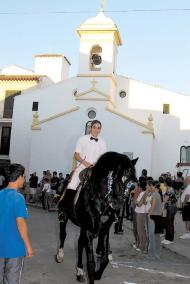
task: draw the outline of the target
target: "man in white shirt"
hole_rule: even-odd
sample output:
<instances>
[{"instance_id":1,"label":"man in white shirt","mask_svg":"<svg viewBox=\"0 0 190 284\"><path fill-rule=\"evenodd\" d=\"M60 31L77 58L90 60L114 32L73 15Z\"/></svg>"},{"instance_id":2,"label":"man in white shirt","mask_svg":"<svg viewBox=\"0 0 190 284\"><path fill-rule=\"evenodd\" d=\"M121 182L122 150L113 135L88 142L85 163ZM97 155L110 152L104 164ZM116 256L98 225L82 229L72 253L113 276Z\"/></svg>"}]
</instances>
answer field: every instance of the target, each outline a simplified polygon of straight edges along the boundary
<instances>
[{"instance_id":1,"label":"man in white shirt","mask_svg":"<svg viewBox=\"0 0 190 284\"><path fill-rule=\"evenodd\" d=\"M186 187L181 196L181 201L183 205L182 214L183 221L185 222L186 226L186 233L179 237L182 239L189 239L190 237L190 176L187 176L185 179L184 184L185 182Z\"/></svg>"},{"instance_id":2,"label":"man in white shirt","mask_svg":"<svg viewBox=\"0 0 190 284\"><path fill-rule=\"evenodd\" d=\"M90 133L79 138L76 145L74 157L77 161L77 167L74 172L71 181L68 185L68 189L76 190L79 183L80 182L79 175L82 170L93 165L97 161L100 156L106 152L106 145L105 141L101 138L99 136L102 127L101 122L97 120L93 120L91 124Z\"/></svg>"}]
</instances>

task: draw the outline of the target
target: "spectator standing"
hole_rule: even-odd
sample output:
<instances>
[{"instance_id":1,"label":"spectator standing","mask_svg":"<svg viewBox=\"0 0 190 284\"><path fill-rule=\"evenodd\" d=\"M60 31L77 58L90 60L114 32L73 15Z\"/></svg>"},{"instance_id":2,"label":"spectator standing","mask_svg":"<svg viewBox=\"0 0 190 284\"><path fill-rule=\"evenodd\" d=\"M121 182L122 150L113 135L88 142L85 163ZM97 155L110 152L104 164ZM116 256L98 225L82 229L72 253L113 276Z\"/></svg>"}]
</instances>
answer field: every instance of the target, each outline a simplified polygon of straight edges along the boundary
<instances>
[{"instance_id":1,"label":"spectator standing","mask_svg":"<svg viewBox=\"0 0 190 284\"><path fill-rule=\"evenodd\" d=\"M44 210L49 209L50 207L49 200L50 202L51 194L52 194L50 182L48 178L44 178L44 184L42 190L42 206Z\"/></svg>"},{"instance_id":2,"label":"spectator standing","mask_svg":"<svg viewBox=\"0 0 190 284\"><path fill-rule=\"evenodd\" d=\"M146 169L143 169L141 173L140 179L141 177L145 178L146 181L147 179L147 173L148 173Z\"/></svg>"},{"instance_id":3,"label":"spectator standing","mask_svg":"<svg viewBox=\"0 0 190 284\"><path fill-rule=\"evenodd\" d=\"M142 187L145 188L146 186L146 178L142 176L139 179L137 187L135 188L133 193L131 193L132 197L131 202L131 207L133 214L133 232L135 240L133 246L136 250L139 246L139 238L137 230L137 213L135 211L137 199L139 195L142 191Z\"/></svg>"},{"instance_id":4,"label":"spectator standing","mask_svg":"<svg viewBox=\"0 0 190 284\"><path fill-rule=\"evenodd\" d=\"M174 221L175 215L177 211L177 200L174 189L173 190L172 183L173 183L171 178L169 176L166 180L166 183L167 189L163 199L163 208L166 209L166 217L164 218L165 220L165 238L162 242L162 243L167 245L173 243L174 239Z\"/></svg>"},{"instance_id":5,"label":"spectator standing","mask_svg":"<svg viewBox=\"0 0 190 284\"><path fill-rule=\"evenodd\" d=\"M52 175L50 171L51 170L46 170L46 178L50 179L48 180L51 181L52 177Z\"/></svg>"},{"instance_id":6,"label":"spectator standing","mask_svg":"<svg viewBox=\"0 0 190 284\"><path fill-rule=\"evenodd\" d=\"M137 196L136 204L135 213L136 211L137 226L138 242L139 240L138 246L136 250L139 251L141 251L145 253L147 252L148 241L147 234L147 215L150 208L151 207L150 198L148 198L149 193L150 195L149 191L146 190L146 183L145 180L143 184L141 181L141 186L142 190L138 197Z\"/></svg>"},{"instance_id":7,"label":"spectator standing","mask_svg":"<svg viewBox=\"0 0 190 284\"><path fill-rule=\"evenodd\" d=\"M148 215L148 234L149 238L148 253L148 258L153 259L159 259L160 257L160 246L161 248L160 241L160 235L163 231L162 220L162 215L161 217L162 211L162 205L161 196L159 192L160 184L156 181L151 181L151 180L147 182L147 192L152 193L151 204Z\"/></svg>"},{"instance_id":8,"label":"spectator standing","mask_svg":"<svg viewBox=\"0 0 190 284\"><path fill-rule=\"evenodd\" d=\"M189 239L190 237L190 176L187 176L185 179L185 186L186 186L183 192L181 197L181 201L183 206L182 207L182 216L184 223L185 221L186 229L186 233L179 237L182 239Z\"/></svg>"},{"instance_id":9,"label":"spectator standing","mask_svg":"<svg viewBox=\"0 0 190 284\"><path fill-rule=\"evenodd\" d=\"M22 188L25 179L24 174L25 170L23 166L19 164L12 164L10 167L10 180L8 184L7 188L2 189L0 193L0 283L14 284L20 283L21 274L23 266L24 256L31 257L33 256L33 252L28 233L27 225L25 220L28 216L24 198L21 194L17 192L19 188Z\"/></svg>"},{"instance_id":10,"label":"spectator standing","mask_svg":"<svg viewBox=\"0 0 190 284\"><path fill-rule=\"evenodd\" d=\"M35 203L36 199L36 194L38 183L38 178L36 174L36 172L33 172L30 177L29 181L30 187L30 197L29 202Z\"/></svg>"},{"instance_id":11,"label":"spectator standing","mask_svg":"<svg viewBox=\"0 0 190 284\"><path fill-rule=\"evenodd\" d=\"M165 183L165 180L163 176L160 176L159 179L160 184L160 188L162 192L163 197L166 192L167 188L167 187Z\"/></svg>"},{"instance_id":12,"label":"spectator standing","mask_svg":"<svg viewBox=\"0 0 190 284\"><path fill-rule=\"evenodd\" d=\"M53 173L53 176L51 180L51 189L53 194L56 194L58 191L59 183L59 179L57 175L57 173L55 170Z\"/></svg>"},{"instance_id":13,"label":"spectator standing","mask_svg":"<svg viewBox=\"0 0 190 284\"><path fill-rule=\"evenodd\" d=\"M4 187L5 183L5 177L3 173L3 171L4 170L0 169L0 190Z\"/></svg>"}]
</instances>

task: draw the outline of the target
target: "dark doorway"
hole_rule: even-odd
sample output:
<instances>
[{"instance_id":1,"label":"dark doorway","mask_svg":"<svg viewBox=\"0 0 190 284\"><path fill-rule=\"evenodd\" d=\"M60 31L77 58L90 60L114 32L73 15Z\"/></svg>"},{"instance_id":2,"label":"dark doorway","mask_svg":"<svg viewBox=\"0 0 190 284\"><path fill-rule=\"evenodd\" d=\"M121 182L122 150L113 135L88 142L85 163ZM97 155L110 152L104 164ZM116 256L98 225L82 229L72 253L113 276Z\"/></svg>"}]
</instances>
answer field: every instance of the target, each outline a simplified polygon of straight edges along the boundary
<instances>
[{"instance_id":1,"label":"dark doorway","mask_svg":"<svg viewBox=\"0 0 190 284\"><path fill-rule=\"evenodd\" d=\"M12 118L13 114L14 100L15 96L20 95L21 93L21 91L15 90L17 91L13 90L7 90L6 92L4 105L4 109L3 118Z\"/></svg>"},{"instance_id":2,"label":"dark doorway","mask_svg":"<svg viewBox=\"0 0 190 284\"><path fill-rule=\"evenodd\" d=\"M1 155L9 155L10 145L11 128L12 127L2 127L1 139L0 152Z\"/></svg>"}]
</instances>

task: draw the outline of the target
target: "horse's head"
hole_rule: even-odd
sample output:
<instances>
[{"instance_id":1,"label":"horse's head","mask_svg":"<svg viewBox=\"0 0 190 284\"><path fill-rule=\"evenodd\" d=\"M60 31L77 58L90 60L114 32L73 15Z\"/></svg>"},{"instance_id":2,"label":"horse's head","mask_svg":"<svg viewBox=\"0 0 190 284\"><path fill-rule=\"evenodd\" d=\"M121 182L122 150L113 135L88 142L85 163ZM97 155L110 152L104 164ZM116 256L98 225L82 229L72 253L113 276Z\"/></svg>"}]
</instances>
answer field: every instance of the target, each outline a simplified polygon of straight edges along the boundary
<instances>
[{"instance_id":1,"label":"horse's head","mask_svg":"<svg viewBox=\"0 0 190 284\"><path fill-rule=\"evenodd\" d=\"M138 159L138 158L134 160L130 160L126 155L115 152L107 152L101 156L93 168L92 174L94 178L94 179L98 180L108 176L109 172L113 172L113 176L118 179L120 179L124 178L128 180L134 179L136 178L136 174L135 165Z\"/></svg>"},{"instance_id":2,"label":"horse's head","mask_svg":"<svg viewBox=\"0 0 190 284\"><path fill-rule=\"evenodd\" d=\"M92 170L92 181L100 186L96 189L100 191L100 195L104 195L105 197L110 199L112 203L118 203L117 206L114 206L115 208L120 206L119 204L122 198L124 190L124 183L128 182L128 181L136 179L136 174L135 165L138 159L130 160L126 155L115 152L107 152L101 156L95 165Z\"/></svg>"}]
</instances>

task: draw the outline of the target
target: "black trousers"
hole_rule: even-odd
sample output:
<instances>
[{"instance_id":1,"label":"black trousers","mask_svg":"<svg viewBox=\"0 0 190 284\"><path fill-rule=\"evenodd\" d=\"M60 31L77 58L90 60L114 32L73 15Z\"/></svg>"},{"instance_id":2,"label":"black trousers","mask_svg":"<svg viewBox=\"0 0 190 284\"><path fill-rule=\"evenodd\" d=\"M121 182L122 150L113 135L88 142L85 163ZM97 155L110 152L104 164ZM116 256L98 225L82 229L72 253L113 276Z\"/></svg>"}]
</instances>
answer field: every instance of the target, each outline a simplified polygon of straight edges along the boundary
<instances>
[{"instance_id":1,"label":"black trousers","mask_svg":"<svg viewBox=\"0 0 190 284\"><path fill-rule=\"evenodd\" d=\"M166 240L173 241L174 239L174 221L175 215L177 211L177 208L175 204L171 204L173 205L169 205L167 209L167 215L165 221L165 231L166 229L165 238Z\"/></svg>"}]
</instances>

